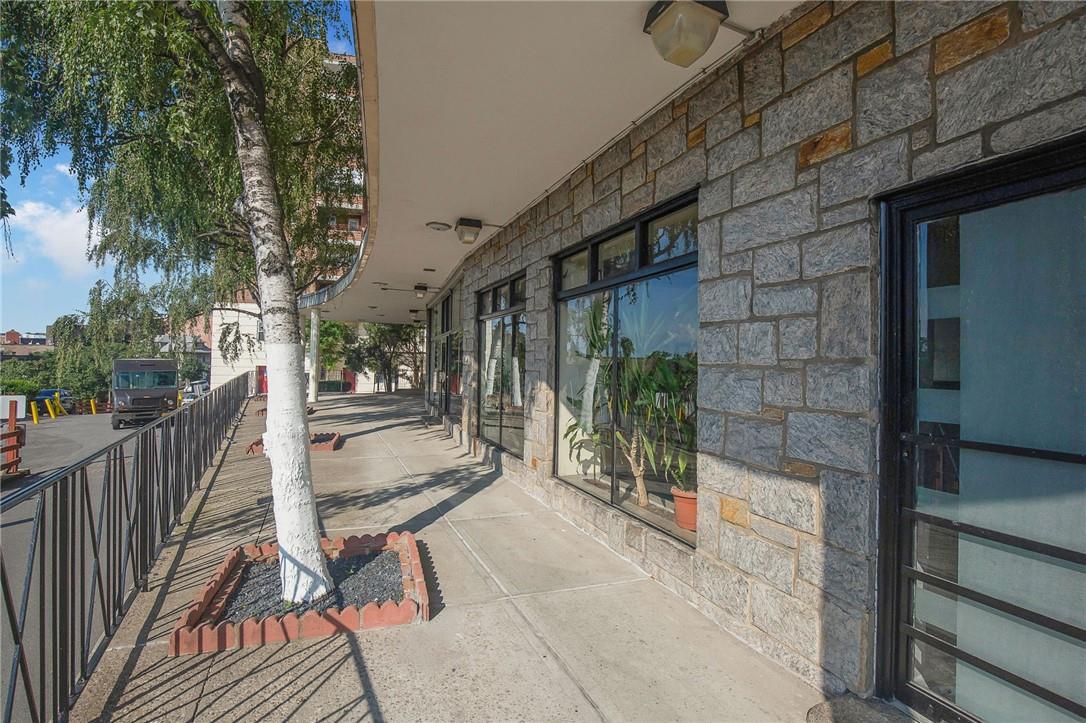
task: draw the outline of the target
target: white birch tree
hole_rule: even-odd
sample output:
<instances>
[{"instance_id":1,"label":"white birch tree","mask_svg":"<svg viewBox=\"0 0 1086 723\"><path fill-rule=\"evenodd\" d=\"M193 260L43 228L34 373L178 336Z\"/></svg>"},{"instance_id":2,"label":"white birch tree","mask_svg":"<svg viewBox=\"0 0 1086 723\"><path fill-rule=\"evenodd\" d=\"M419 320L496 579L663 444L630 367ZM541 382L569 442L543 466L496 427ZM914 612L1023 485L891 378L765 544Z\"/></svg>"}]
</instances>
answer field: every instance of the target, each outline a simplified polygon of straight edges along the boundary
<instances>
[{"instance_id":1,"label":"white birch tree","mask_svg":"<svg viewBox=\"0 0 1086 723\"><path fill-rule=\"evenodd\" d=\"M270 460L283 598L294 603L322 598L333 588L321 547L311 475L297 294L316 276L347 264L351 253L326 223L330 207L361 194L349 169L361 167L361 135L356 72L352 66L327 64L326 30L338 10L330 2L256 3L237 1L173 0L169 3L142 2L86 3L3 3L0 173L6 180L16 162L21 178L60 146L70 147L74 171L102 240L88 248L91 259L115 261L120 274L154 267L165 279L156 288L173 321L185 322L246 290L258 301L264 329L269 391L265 450ZM3 198L0 216L18 213Z\"/></svg>"}]
</instances>

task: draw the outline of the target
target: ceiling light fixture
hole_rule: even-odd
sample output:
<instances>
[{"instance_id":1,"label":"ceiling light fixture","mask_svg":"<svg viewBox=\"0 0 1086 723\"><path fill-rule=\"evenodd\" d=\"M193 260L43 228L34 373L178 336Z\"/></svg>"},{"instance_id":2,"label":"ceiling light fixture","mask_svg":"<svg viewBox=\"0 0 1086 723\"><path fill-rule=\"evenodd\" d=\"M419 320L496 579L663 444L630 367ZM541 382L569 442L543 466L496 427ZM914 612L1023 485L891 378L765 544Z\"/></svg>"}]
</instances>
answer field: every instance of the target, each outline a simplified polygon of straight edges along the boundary
<instances>
[{"instance_id":1,"label":"ceiling light fixture","mask_svg":"<svg viewBox=\"0 0 1086 723\"><path fill-rule=\"evenodd\" d=\"M414 287L414 292L417 299L423 299L428 290L428 286L425 284L416 284Z\"/></svg>"},{"instance_id":2,"label":"ceiling light fixture","mask_svg":"<svg viewBox=\"0 0 1086 723\"><path fill-rule=\"evenodd\" d=\"M466 245L470 245L474 243L478 240L483 225L481 221L477 219L461 217L457 221L455 228L458 237L461 242Z\"/></svg>"},{"instance_id":3,"label":"ceiling light fixture","mask_svg":"<svg viewBox=\"0 0 1086 723\"><path fill-rule=\"evenodd\" d=\"M444 232L450 230L452 227L447 223L439 221L428 221L425 225L430 229L434 231Z\"/></svg>"},{"instance_id":4,"label":"ceiling light fixture","mask_svg":"<svg viewBox=\"0 0 1086 723\"><path fill-rule=\"evenodd\" d=\"M651 35L655 48L664 60L684 68L688 67L705 53L713 43L721 23L728 19L729 13L726 2L705 0L676 0L656 2L647 14L643 32Z\"/></svg>"}]
</instances>

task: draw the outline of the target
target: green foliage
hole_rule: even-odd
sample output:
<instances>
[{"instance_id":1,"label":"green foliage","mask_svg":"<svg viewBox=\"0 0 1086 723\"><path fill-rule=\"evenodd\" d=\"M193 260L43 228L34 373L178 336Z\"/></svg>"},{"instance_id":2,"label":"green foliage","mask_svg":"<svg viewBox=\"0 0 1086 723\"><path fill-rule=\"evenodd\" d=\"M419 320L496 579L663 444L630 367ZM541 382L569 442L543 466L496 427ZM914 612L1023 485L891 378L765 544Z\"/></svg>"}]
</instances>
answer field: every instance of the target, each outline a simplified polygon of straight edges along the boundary
<instances>
[{"instance_id":1,"label":"green foliage","mask_svg":"<svg viewBox=\"0 0 1086 723\"><path fill-rule=\"evenodd\" d=\"M54 382L55 368L55 354L51 352L46 352L36 358L8 360L0 363L0 387L6 394L25 394L29 397L36 395L38 390L55 386Z\"/></svg>"},{"instance_id":2,"label":"green foliage","mask_svg":"<svg viewBox=\"0 0 1086 723\"><path fill-rule=\"evenodd\" d=\"M421 386L421 370L425 333L422 325L364 323L364 335L346 353L346 366L355 371L366 371L385 381L387 390L391 390L400 369L406 367L411 371L413 386Z\"/></svg>"},{"instance_id":3,"label":"green foliage","mask_svg":"<svg viewBox=\"0 0 1086 723\"><path fill-rule=\"evenodd\" d=\"M357 335L351 325L341 322L321 320L319 330L319 350L321 366L324 370L329 371L341 368L350 350L357 342ZM308 339L308 322L306 332Z\"/></svg>"},{"instance_id":4,"label":"green foliage","mask_svg":"<svg viewBox=\"0 0 1086 723\"><path fill-rule=\"evenodd\" d=\"M178 370L179 377L183 382L200 381L207 377L209 370L194 354L182 354Z\"/></svg>"},{"instance_id":5,"label":"green foliage","mask_svg":"<svg viewBox=\"0 0 1086 723\"><path fill-rule=\"evenodd\" d=\"M103 3L2 1L0 39L0 182L16 174L21 179L62 145L70 147L72 168L96 232L90 239L89 257L97 263L114 262L117 276L110 297L121 302L141 272L154 268L162 280L141 292L174 333L195 317L234 300L242 290L259 300L250 230L240 204L242 185L231 114L220 72L178 11L181 3L132 0ZM263 119L271 147L285 233L290 241L295 283L300 290L350 264L355 251L343 232L327 226L328 213L363 194L358 177L343 169L361 168L362 139L355 65L328 65L326 26L339 9L331 2L250 3L248 29L264 95ZM192 7L219 36L223 25L213 3L196 0ZM0 218L13 213L0 187ZM92 307L87 326L100 324Z\"/></svg>"},{"instance_id":6,"label":"green foliage","mask_svg":"<svg viewBox=\"0 0 1086 723\"><path fill-rule=\"evenodd\" d=\"M8 377L5 371L5 375L0 375L0 393L12 395L25 395L29 399L34 398L41 386L37 383L28 379L16 377Z\"/></svg>"},{"instance_id":7,"label":"green foliage","mask_svg":"<svg viewBox=\"0 0 1086 723\"><path fill-rule=\"evenodd\" d=\"M691 474L696 446L696 405L693 395L697 381L697 356L693 353L680 355L659 351L671 330L672 319L647 303L636 303L637 288L631 285L624 293L633 312L623 319L625 333L618 340L619 359L617 373L612 371L611 345L612 333L606 296L597 297L567 332L569 338L579 338L585 341L585 358L599 360L599 372L574 394L567 395L566 405L574 413L563 431L571 461L575 455L580 462L587 453L597 462L610 431L583 414L585 401L589 399L606 406L608 419L620 421L614 432L615 439L642 493L647 467L686 492L694 487ZM614 398L608 394L613 373L618 379ZM590 395L586 386L591 383L596 387Z\"/></svg>"}]
</instances>

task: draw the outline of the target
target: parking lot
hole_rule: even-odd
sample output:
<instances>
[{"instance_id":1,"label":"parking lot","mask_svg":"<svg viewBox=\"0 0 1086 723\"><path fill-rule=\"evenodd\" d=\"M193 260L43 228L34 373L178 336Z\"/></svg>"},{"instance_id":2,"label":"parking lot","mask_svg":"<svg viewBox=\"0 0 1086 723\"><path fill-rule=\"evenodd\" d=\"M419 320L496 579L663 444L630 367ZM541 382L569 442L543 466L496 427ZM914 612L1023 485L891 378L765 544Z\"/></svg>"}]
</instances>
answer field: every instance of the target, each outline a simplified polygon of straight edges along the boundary
<instances>
[{"instance_id":1,"label":"parking lot","mask_svg":"<svg viewBox=\"0 0 1086 723\"><path fill-rule=\"evenodd\" d=\"M22 467L30 471L30 475L4 483L3 495L35 482L43 476L74 463L133 432L132 428L115 431L110 428L110 414L63 416L55 420L45 418L37 426L26 420L26 443L22 451Z\"/></svg>"}]
</instances>

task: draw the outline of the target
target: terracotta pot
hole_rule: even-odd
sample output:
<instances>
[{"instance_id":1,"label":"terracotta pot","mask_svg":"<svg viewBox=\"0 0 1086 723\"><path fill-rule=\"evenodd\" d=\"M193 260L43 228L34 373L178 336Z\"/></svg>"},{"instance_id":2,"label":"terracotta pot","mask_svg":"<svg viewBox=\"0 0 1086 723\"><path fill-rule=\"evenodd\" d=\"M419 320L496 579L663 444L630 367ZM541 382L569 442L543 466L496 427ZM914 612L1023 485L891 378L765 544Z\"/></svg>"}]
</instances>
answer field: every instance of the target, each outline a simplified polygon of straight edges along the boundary
<instances>
[{"instance_id":1,"label":"terracotta pot","mask_svg":"<svg viewBox=\"0 0 1086 723\"><path fill-rule=\"evenodd\" d=\"M675 508L675 520L677 525L685 530L696 531L697 515L697 492L693 491L687 492L673 486L671 492L673 496Z\"/></svg>"}]
</instances>

